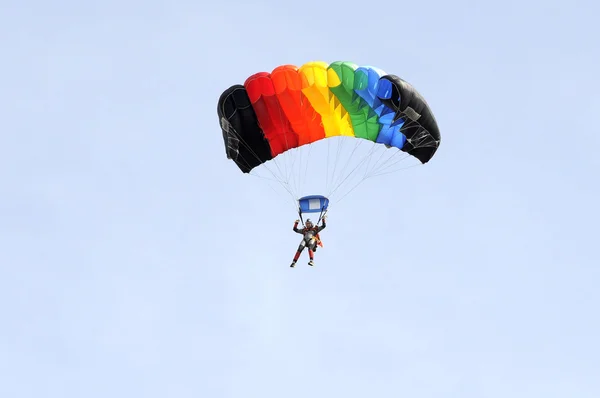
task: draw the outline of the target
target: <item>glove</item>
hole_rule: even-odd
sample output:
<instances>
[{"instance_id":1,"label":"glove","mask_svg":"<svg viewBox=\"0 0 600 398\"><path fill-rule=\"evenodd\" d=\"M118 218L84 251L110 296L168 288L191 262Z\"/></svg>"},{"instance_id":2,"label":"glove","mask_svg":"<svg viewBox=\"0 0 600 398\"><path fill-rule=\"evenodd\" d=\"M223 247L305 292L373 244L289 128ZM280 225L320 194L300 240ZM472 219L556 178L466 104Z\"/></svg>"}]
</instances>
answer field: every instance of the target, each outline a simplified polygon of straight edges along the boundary
<instances>
[{"instance_id":1,"label":"glove","mask_svg":"<svg viewBox=\"0 0 600 398\"><path fill-rule=\"evenodd\" d=\"M295 224L298 224L300 220L295 220Z\"/></svg>"}]
</instances>

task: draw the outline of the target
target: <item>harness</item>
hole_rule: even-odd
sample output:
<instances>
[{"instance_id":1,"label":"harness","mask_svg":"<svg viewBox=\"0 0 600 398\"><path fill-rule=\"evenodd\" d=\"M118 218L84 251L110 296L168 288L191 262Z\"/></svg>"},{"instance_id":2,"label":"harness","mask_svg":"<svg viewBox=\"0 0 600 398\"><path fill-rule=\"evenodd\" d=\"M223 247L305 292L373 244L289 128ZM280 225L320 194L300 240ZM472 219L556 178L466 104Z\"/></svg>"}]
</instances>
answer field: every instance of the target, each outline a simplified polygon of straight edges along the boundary
<instances>
[{"instance_id":1,"label":"harness","mask_svg":"<svg viewBox=\"0 0 600 398\"><path fill-rule=\"evenodd\" d=\"M312 231L315 233L314 238L318 246L323 247L323 245L318 232L316 232L318 227L314 226L310 228L305 227L304 233L309 232L307 231Z\"/></svg>"}]
</instances>

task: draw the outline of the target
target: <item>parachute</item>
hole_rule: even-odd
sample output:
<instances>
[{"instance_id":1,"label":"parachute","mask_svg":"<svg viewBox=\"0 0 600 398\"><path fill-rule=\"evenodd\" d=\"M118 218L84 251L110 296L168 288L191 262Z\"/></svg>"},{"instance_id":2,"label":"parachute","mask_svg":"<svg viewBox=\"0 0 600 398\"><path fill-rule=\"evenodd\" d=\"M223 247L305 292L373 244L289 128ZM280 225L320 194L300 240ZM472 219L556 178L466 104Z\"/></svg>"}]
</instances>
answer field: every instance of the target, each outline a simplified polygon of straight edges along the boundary
<instances>
[{"instance_id":1,"label":"parachute","mask_svg":"<svg viewBox=\"0 0 600 398\"><path fill-rule=\"evenodd\" d=\"M248 77L244 83L232 85L222 93L218 101L217 110L227 158L233 161L243 174L251 174L258 170L266 169L267 175L257 175L267 180L278 182L291 196L299 212L309 212L315 206L317 212L326 211L332 195L351 192L357 185L348 184L351 176L358 177L360 183L366 179L395 171L390 169L400 161L410 158L421 164L429 162L439 147L441 138L436 119L424 98L414 87L396 75L388 74L373 66L359 66L351 62L339 61L328 64L321 61L313 61L300 66L280 65L271 72L259 72ZM325 179L327 195L313 195L317 179ZM310 182L311 195L300 197L307 178ZM364 142L368 149L361 155L358 149ZM331 144L336 145L335 157L331 155ZM326 142L327 156L323 146L312 149ZM377 151L381 152L378 158L374 155Z\"/></svg>"}]
</instances>

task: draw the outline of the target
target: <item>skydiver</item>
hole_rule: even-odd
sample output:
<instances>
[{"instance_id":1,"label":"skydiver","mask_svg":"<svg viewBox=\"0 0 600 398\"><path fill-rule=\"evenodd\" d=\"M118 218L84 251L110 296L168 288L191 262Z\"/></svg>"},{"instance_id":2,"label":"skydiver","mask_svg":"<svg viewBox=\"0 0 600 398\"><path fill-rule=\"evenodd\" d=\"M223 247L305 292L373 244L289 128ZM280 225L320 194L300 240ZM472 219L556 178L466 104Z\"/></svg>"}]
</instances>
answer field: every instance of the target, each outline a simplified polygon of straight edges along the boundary
<instances>
[{"instance_id":1,"label":"skydiver","mask_svg":"<svg viewBox=\"0 0 600 398\"><path fill-rule=\"evenodd\" d=\"M293 231L304 236L299 245L290 267L294 267L301 253L307 246L309 250L309 257L310 261L307 263L311 266L314 266L314 251L315 253L318 245L322 247L322 243L319 236L319 232L323 230L326 226L325 220L326 216L323 216L322 221L322 226L314 225L310 219L306 219L305 228L298 229L299 220L295 220Z\"/></svg>"}]
</instances>

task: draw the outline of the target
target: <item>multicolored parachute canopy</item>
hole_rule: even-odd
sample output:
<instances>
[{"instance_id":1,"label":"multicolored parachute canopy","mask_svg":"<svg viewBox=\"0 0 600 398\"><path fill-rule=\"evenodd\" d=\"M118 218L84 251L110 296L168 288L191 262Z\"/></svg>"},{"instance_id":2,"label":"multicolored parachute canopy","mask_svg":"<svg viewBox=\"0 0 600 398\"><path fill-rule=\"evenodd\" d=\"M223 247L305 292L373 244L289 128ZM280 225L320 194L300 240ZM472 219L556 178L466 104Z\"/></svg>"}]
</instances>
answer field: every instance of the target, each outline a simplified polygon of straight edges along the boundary
<instances>
[{"instance_id":1,"label":"multicolored parachute canopy","mask_svg":"<svg viewBox=\"0 0 600 398\"><path fill-rule=\"evenodd\" d=\"M236 84L224 91L218 101L218 112L227 156L245 173L291 149L331 137L344 136L367 140L390 148L394 147L415 157L422 163L427 163L436 152L441 140L438 125L432 112L425 100L411 85L397 76L388 74L375 67L357 65L350 62L337 61L330 64L323 62L309 62L299 67L288 65L279 66L270 73L262 72L250 76L243 85Z\"/></svg>"}]
</instances>

